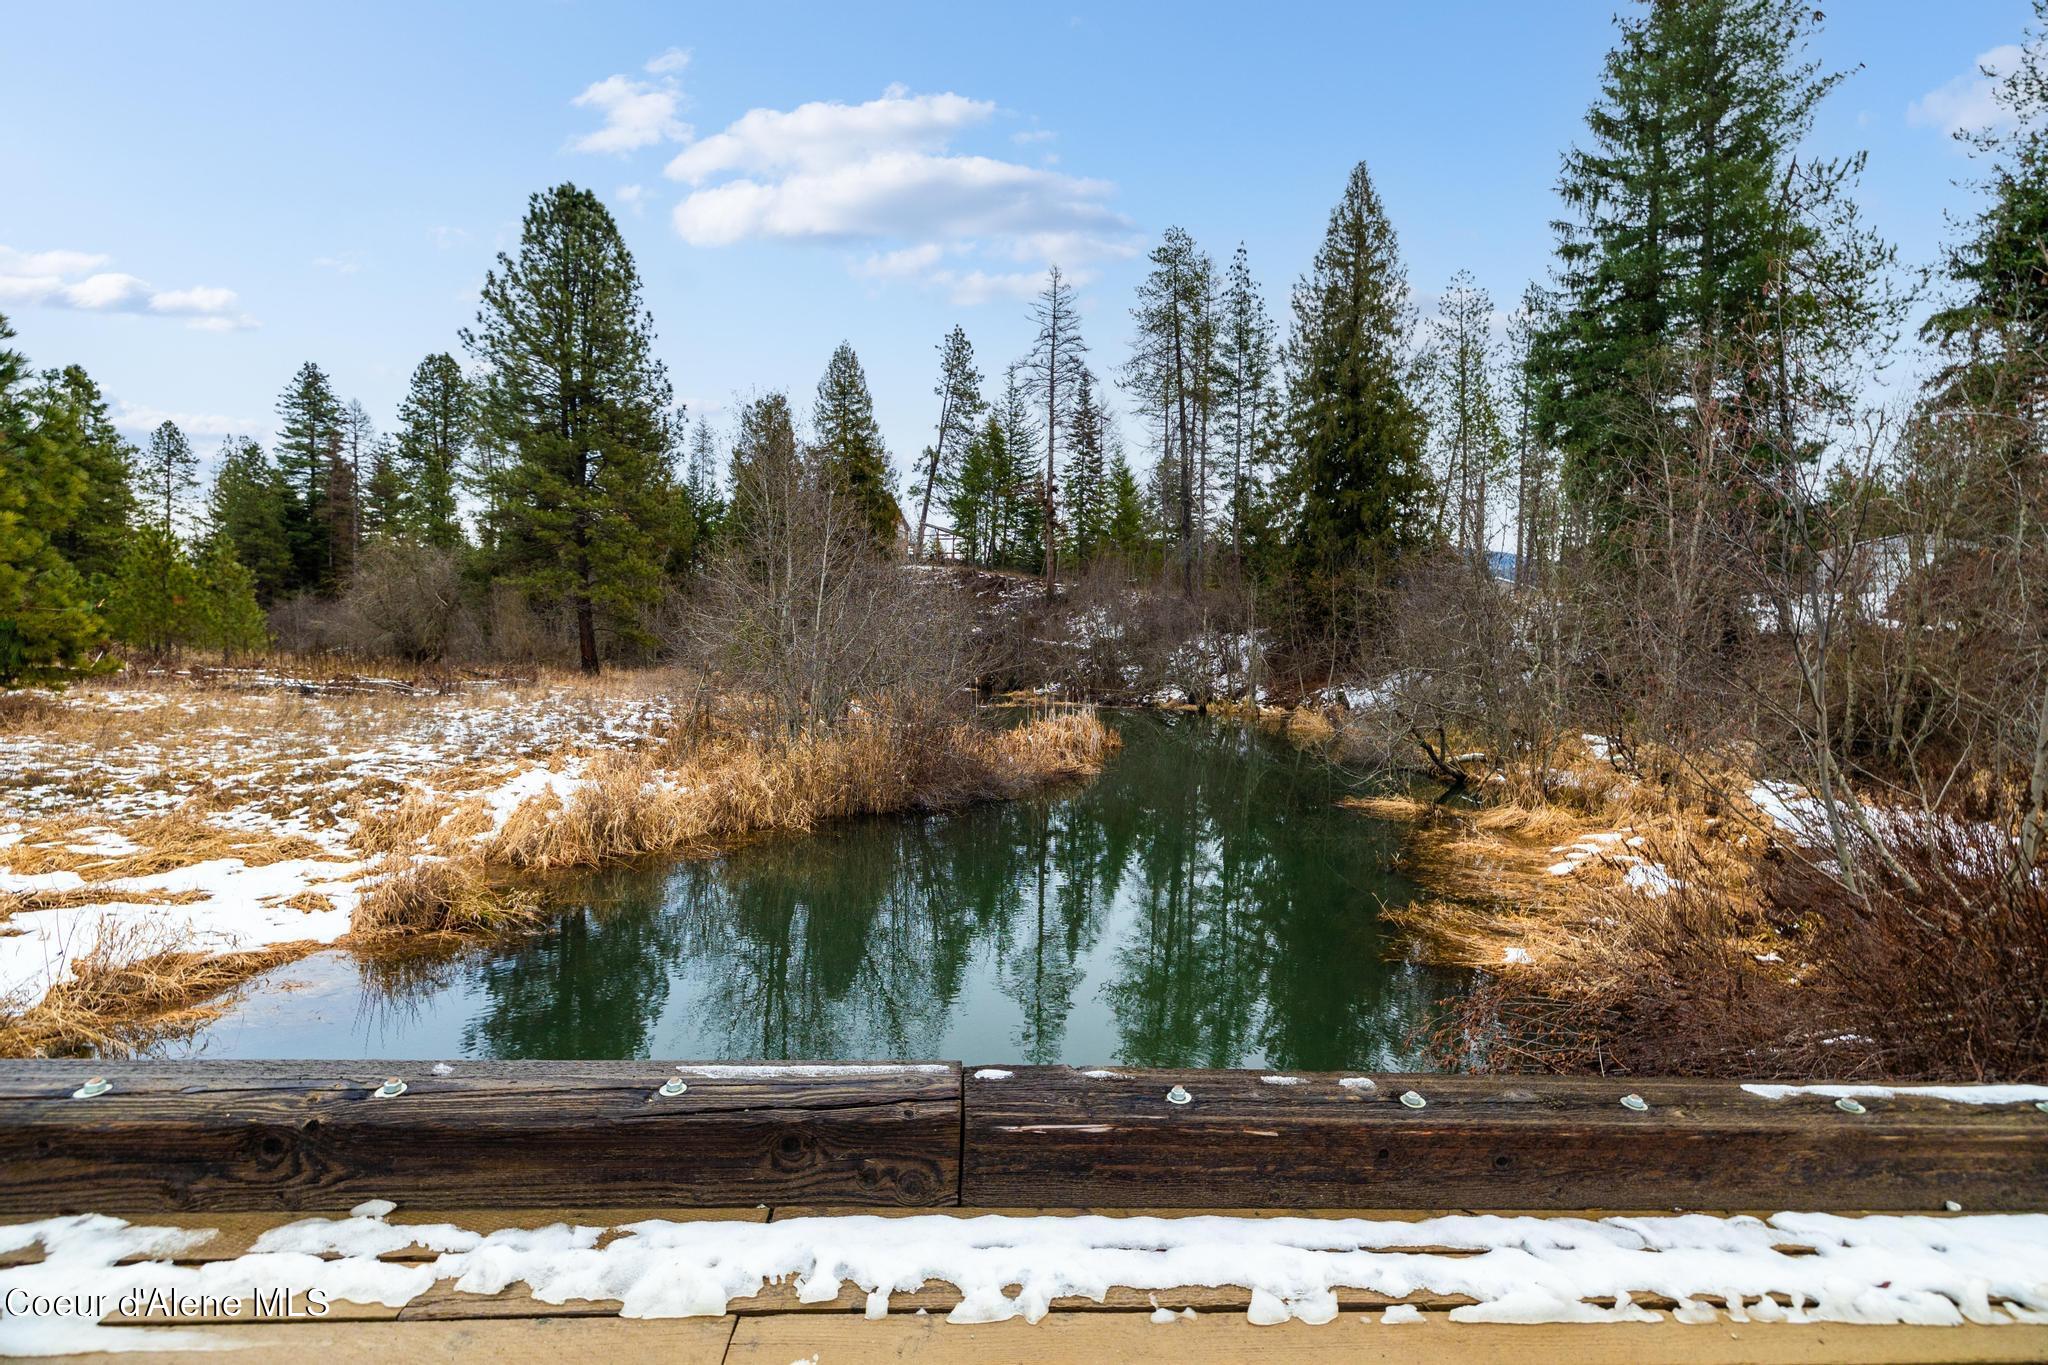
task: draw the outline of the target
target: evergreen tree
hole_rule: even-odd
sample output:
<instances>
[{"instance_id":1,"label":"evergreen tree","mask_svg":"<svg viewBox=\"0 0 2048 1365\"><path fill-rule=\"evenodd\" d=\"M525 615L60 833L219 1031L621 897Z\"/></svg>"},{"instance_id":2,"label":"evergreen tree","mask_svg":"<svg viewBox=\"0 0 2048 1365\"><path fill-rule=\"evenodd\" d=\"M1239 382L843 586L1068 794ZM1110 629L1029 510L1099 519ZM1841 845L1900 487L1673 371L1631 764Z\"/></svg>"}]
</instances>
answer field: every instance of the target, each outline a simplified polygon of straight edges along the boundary
<instances>
[{"instance_id":1,"label":"evergreen tree","mask_svg":"<svg viewBox=\"0 0 2048 1365\"><path fill-rule=\"evenodd\" d=\"M1998 78L1992 92L1999 116L1989 128L1965 128L1957 133L1973 155L1988 161L1983 204L1941 263L1950 294L1922 327L1922 336L1940 348L1946 361L1928 387L1935 406L2020 416L2013 449L2001 452L2005 457L2039 462L2038 415L2048 380L2048 232L2048 0L2034 0L2035 26L2024 36L2016 62Z\"/></svg>"},{"instance_id":2,"label":"evergreen tree","mask_svg":"<svg viewBox=\"0 0 2048 1365\"><path fill-rule=\"evenodd\" d=\"M291 496L282 475L257 442L245 437L229 437L224 443L207 507L208 540L225 544L237 560L249 570L258 602L275 602L290 586L293 569L287 525Z\"/></svg>"},{"instance_id":3,"label":"evergreen tree","mask_svg":"<svg viewBox=\"0 0 2048 1365\"><path fill-rule=\"evenodd\" d=\"M240 561L224 539L214 537L203 545L194 568L196 596L189 629L191 643L201 648L218 651L225 656L263 650L270 641L264 612L256 599L254 575Z\"/></svg>"},{"instance_id":4,"label":"evergreen tree","mask_svg":"<svg viewBox=\"0 0 2048 1365\"><path fill-rule=\"evenodd\" d=\"M1619 40L1605 61L1600 98L1587 113L1588 143L1566 155L1558 190L1577 219L1558 223L1558 282L1565 299L1539 343L1542 433L1563 451L1567 479L1600 528L1613 529L1648 465L1647 441L1675 397L1707 386L1747 410L1756 453L1780 460L1809 457L1784 419L1794 402L1847 403L1851 394L1828 377L1875 319L1870 285L1889 253L1856 226L1846 195L1863 159L1794 160L1818 103L1840 81L1800 55L1821 13L1800 0L1698 0L1647 5L1639 15L1618 20Z\"/></svg>"},{"instance_id":5,"label":"evergreen tree","mask_svg":"<svg viewBox=\"0 0 2048 1365\"><path fill-rule=\"evenodd\" d=\"M1042 570L1045 555L1044 538L1043 490L1046 482L1039 473L1039 451L1051 444L1051 437L1040 439L1040 427L1032 405L1033 396L1041 396L1034 376L1027 387L1025 363L1017 363L1006 369L1004 389L995 416L1004 437L994 453L1000 458L992 511L995 540L992 562L1026 572Z\"/></svg>"},{"instance_id":6,"label":"evergreen tree","mask_svg":"<svg viewBox=\"0 0 2048 1365\"><path fill-rule=\"evenodd\" d=\"M164 421L152 433L142 464L142 482L151 521L168 534L175 534L181 506L197 486L198 459L188 440L174 422Z\"/></svg>"},{"instance_id":7,"label":"evergreen tree","mask_svg":"<svg viewBox=\"0 0 2048 1365\"><path fill-rule=\"evenodd\" d=\"M304 363L280 397L278 408L280 424L276 442L276 461L288 493L283 519L292 567L285 586L287 591L329 591L335 582L331 520L326 502L336 482L332 467L342 446L344 410L324 372L312 362Z\"/></svg>"},{"instance_id":8,"label":"evergreen tree","mask_svg":"<svg viewBox=\"0 0 2048 1365\"><path fill-rule=\"evenodd\" d=\"M843 341L834 351L818 387L813 416L813 428L823 471L836 479L856 501L880 551L893 548L901 515L890 487L888 459L863 371L851 345Z\"/></svg>"},{"instance_id":9,"label":"evergreen tree","mask_svg":"<svg viewBox=\"0 0 2048 1365\"><path fill-rule=\"evenodd\" d=\"M503 568L536 597L565 601L576 624L578 658L586 673L598 670L600 622L622 641L644 644L643 613L658 597L674 524L672 393L665 369L652 355L653 325L643 305L638 271L609 212L594 193L566 184L531 197L516 258L501 253L485 281L477 324L462 337L485 374L479 408L484 426L507 460L495 479L507 525L497 551Z\"/></svg>"},{"instance_id":10,"label":"evergreen tree","mask_svg":"<svg viewBox=\"0 0 2048 1365\"><path fill-rule=\"evenodd\" d=\"M1223 479L1225 518L1232 553L1242 560L1248 544L1262 536L1266 514L1264 484L1280 447L1280 391L1274 376L1275 331L1264 301L1250 272L1246 248L1240 243L1228 266L1217 326L1216 435L1220 460L1227 462Z\"/></svg>"},{"instance_id":11,"label":"evergreen tree","mask_svg":"<svg viewBox=\"0 0 2048 1365\"><path fill-rule=\"evenodd\" d=\"M1044 457L1037 490L1038 513L1030 534L1042 554L1044 589L1049 598L1054 592L1057 574L1057 459L1059 443L1070 426L1073 406L1081 375L1086 373L1083 357L1087 348L1080 335L1078 315L1072 291L1056 264L1049 269L1047 282L1033 308L1037 332L1026 363L1042 425ZM1013 439L1011 453L1014 459L1018 451Z\"/></svg>"},{"instance_id":12,"label":"evergreen tree","mask_svg":"<svg viewBox=\"0 0 2048 1365\"><path fill-rule=\"evenodd\" d=\"M86 479L78 511L62 530L51 535L51 544L89 585L109 578L118 565L135 512L134 467L136 452L108 419L106 401L95 383L81 367L74 365L46 372L30 400L33 424L51 440L62 430L73 449L73 458Z\"/></svg>"},{"instance_id":13,"label":"evergreen tree","mask_svg":"<svg viewBox=\"0 0 2048 1365\"><path fill-rule=\"evenodd\" d=\"M361 479L360 521L365 539L381 537L413 537L416 533L407 516L411 501L410 492L400 471L400 458L396 442L388 437L377 441L371 448L369 472Z\"/></svg>"},{"instance_id":14,"label":"evergreen tree","mask_svg":"<svg viewBox=\"0 0 2048 1365\"><path fill-rule=\"evenodd\" d=\"M1440 297L1438 316L1430 321L1432 433L1437 450L1436 466L1440 533L1461 549L1481 572L1487 571L1490 530L1489 508L1510 460L1495 394L1491 299L1467 271L1459 271Z\"/></svg>"},{"instance_id":15,"label":"evergreen tree","mask_svg":"<svg viewBox=\"0 0 2048 1365\"><path fill-rule=\"evenodd\" d=\"M352 399L343 408L340 440L327 465L327 492L322 509L331 588L337 591L346 587L353 574L362 535L361 484L363 467L371 459L378 440L373 420L360 402Z\"/></svg>"},{"instance_id":16,"label":"evergreen tree","mask_svg":"<svg viewBox=\"0 0 2048 1365\"><path fill-rule=\"evenodd\" d=\"M983 567L994 566L1000 559L1007 480L1011 475L1004 428L993 414L967 440L955 475L940 492L966 561Z\"/></svg>"},{"instance_id":17,"label":"evergreen tree","mask_svg":"<svg viewBox=\"0 0 2048 1365\"><path fill-rule=\"evenodd\" d=\"M966 444L974 437L977 419L987 406L981 394L982 375L975 366L972 347L962 327L955 325L940 345L941 360L940 377L934 391L941 405L934 443L924 449L925 478L917 525L911 548L914 557L923 555L930 509L935 491L944 489L957 474Z\"/></svg>"},{"instance_id":18,"label":"evergreen tree","mask_svg":"<svg viewBox=\"0 0 2048 1365\"><path fill-rule=\"evenodd\" d=\"M1107 528L1107 538L1110 545L1129 561L1135 562L1143 558L1149 548L1146 513L1143 496L1137 479L1120 448L1112 451L1107 480L1109 514Z\"/></svg>"},{"instance_id":19,"label":"evergreen tree","mask_svg":"<svg viewBox=\"0 0 2048 1365\"><path fill-rule=\"evenodd\" d=\"M199 587L197 577L176 535L152 518L136 528L110 588L105 609L108 626L116 639L151 654L161 654L186 641L192 634L198 605Z\"/></svg>"},{"instance_id":20,"label":"evergreen tree","mask_svg":"<svg viewBox=\"0 0 2048 1365\"><path fill-rule=\"evenodd\" d=\"M1107 530L1110 543L1126 561L1140 561L1151 547L1145 524L1145 493L1139 490L1139 477L1132 472L1122 450L1111 450L1110 455L1110 498L1110 525Z\"/></svg>"},{"instance_id":21,"label":"evergreen tree","mask_svg":"<svg viewBox=\"0 0 2048 1365\"><path fill-rule=\"evenodd\" d=\"M755 505L765 490L790 486L802 457L787 396L775 391L753 400L741 408L731 453L729 481L731 493L725 516L725 530L733 537L744 539L763 511Z\"/></svg>"},{"instance_id":22,"label":"evergreen tree","mask_svg":"<svg viewBox=\"0 0 2048 1365\"><path fill-rule=\"evenodd\" d=\"M700 554L723 529L725 506L720 492L717 473L719 453L715 435L707 418L700 416L694 426L690 440L687 462L686 489L697 524Z\"/></svg>"},{"instance_id":23,"label":"evergreen tree","mask_svg":"<svg viewBox=\"0 0 2048 1365\"><path fill-rule=\"evenodd\" d=\"M394 457L396 485L402 490L399 522L407 535L425 544L452 549L463 543L458 514L457 483L473 442L475 419L475 393L457 361L446 352L427 356L413 371L407 392L398 409L398 429Z\"/></svg>"},{"instance_id":24,"label":"evergreen tree","mask_svg":"<svg viewBox=\"0 0 2048 1365\"><path fill-rule=\"evenodd\" d=\"M1405 350L1410 324L1407 283L1394 234L1363 162L1353 170L1310 270L1295 288L1295 327L1289 342L1288 428L1293 462L1288 472L1296 521L1292 538L1300 569L1311 584L1327 589L1351 572L1383 573L1427 536L1426 479L1422 461L1424 419L1408 393L1409 365Z\"/></svg>"},{"instance_id":25,"label":"evergreen tree","mask_svg":"<svg viewBox=\"0 0 2048 1365\"><path fill-rule=\"evenodd\" d=\"M1094 399L1094 376L1084 367L1079 377L1070 424L1067 459L1062 490L1067 511L1067 532L1072 555L1079 566L1095 558L1107 545L1110 510L1106 449L1109 442L1108 416Z\"/></svg>"},{"instance_id":26,"label":"evergreen tree","mask_svg":"<svg viewBox=\"0 0 2048 1365\"><path fill-rule=\"evenodd\" d=\"M1178 539L1184 590L1191 591L1200 576L1208 516L1207 494L1209 417L1215 394L1213 288L1213 264L1185 230L1172 226L1149 256L1152 268L1140 286L1133 314L1137 335L1125 372L1125 386L1133 393L1138 410L1152 418L1159 436L1155 474L1168 523Z\"/></svg>"},{"instance_id":27,"label":"evergreen tree","mask_svg":"<svg viewBox=\"0 0 2048 1365\"><path fill-rule=\"evenodd\" d=\"M53 680L78 667L104 634L101 622L89 606L80 576L51 543L74 523L85 503L87 475L78 458L78 444L67 431L44 433L36 423L22 387L27 365L21 354L5 344L15 335L4 316L0 316L0 685Z\"/></svg>"}]
</instances>

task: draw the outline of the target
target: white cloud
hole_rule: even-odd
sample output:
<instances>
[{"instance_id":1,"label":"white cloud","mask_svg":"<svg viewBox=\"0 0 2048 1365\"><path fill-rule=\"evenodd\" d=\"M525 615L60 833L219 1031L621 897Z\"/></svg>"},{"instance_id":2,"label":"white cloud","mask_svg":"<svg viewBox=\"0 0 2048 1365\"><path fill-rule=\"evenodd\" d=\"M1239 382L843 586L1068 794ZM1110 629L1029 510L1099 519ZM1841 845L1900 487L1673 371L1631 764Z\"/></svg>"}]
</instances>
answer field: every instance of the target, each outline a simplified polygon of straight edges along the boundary
<instances>
[{"instance_id":1,"label":"white cloud","mask_svg":"<svg viewBox=\"0 0 2048 1365\"><path fill-rule=\"evenodd\" d=\"M1998 103L1995 96L2001 77L2015 70L2022 56L2020 47L2008 43L1978 55L1970 72L1954 78L1910 103L1906 114L1909 125L1936 127L1947 133L2011 126L2011 111Z\"/></svg>"},{"instance_id":2,"label":"white cloud","mask_svg":"<svg viewBox=\"0 0 2048 1365\"><path fill-rule=\"evenodd\" d=\"M676 117L682 96L676 86L667 79L656 85L622 75L612 75L592 84L571 101L577 107L595 109L605 117L602 128L571 141L570 148L578 152L622 154L663 141L682 141L690 137L691 129Z\"/></svg>"},{"instance_id":3,"label":"white cloud","mask_svg":"<svg viewBox=\"0 0 2048 1365\"><path fill-rule=\"evenodd\" d=\"M235 292L224 288L196 287L187 289L157 292L151 295L149 305L150 311L173 314L222 315L234 306L236 298Z\"/></svg>"},{"instance_id":4,"label":"white cloud","mask_svg":"<svg viewBox=\"0 0 2048 1365\"><path fill-rule=\"evenodd\" d=\"M83 273L107 264L110 258L102 254L62 250L35 252L21 252L0 246L0 273L46 276L64 276Z\"/></svg>"},{"instance_id":5,"label":"white cloud","mask_svg":"<svg viewBox=\"0 0 2048 1365\"><path fill-rule=\"evenodd\" d=\"M933 151L942 148L956 131L992 116L996 105L952 94L912 95L901 86L891 86L877 99L853 106L836 102L810 102L788 111L755 108L721 132L691 145L669 162L667 175L697 186L716 174L829 169L854 159L894 151Z\"/></svg>"},{"instance_id":6,"label":"white cloud","mask_svg":"<svg viewBox=\"0 0 2048 1365\"><path fill-rule=\"evenodd\" d=\"M1047 233L1114 232L1125 222L1103 203L1114 186L979 156L938 156L915 152L891 152L827 169L801 172L770 182L743 179L696 191L675 207L677 231L694 246L726 245L753 237L794 239L905 238L934 240Z\"/></svg>"},{"instance_id":7,"label":"white cloud","mask_svg":"<svg viewBox=\"0 0 2048 1365\"><path fill-rule=\"evenodd\" d=\"M267 419L241 418L218 414L176 411L119 400L112 415L113 424L125 431L147 433L168 420L174 423L189 436L236 436L267 437L272 426Z\"/></svg>"},{"instance_id":8,"label":"white cloud","mask_svg":"<svg viewBox=\"0 0 2048 1365\"><path fill-rule=\"evenodd\" d=\"M934 242L870 255L855 266L855 273L864 277L882 280L920 279L926 277L944 257L944 249Z\"/></svg>"},{"instance_id":9,"label":"white cloud","mask_svg":"<svg viewBox=\"0 0 2048 1365\"><path fill-rule=\"evenodd\" d=\"M953 93L917 94L893 84L878 98L855 104L817 100L786 110L755 108L711 136L690 143L670 161L665 174L691 187L671 213L677 233L693 247L721 247L752 240L868 244L849 264L857 277L946 290L959 303L1031 297L1042 285L1043 267L1056 259L1067 269L1136 251L1129 220L1112 206L1113 183L963 150L952 145L1000 112L994 103ZM1047 142L1054 134L1030 129L1010 136L1018 146Z\"/></svg>"},{"instance_id":10,"label":"white cloud","mask_svg":"<svg viewBox=\"0 0 2048 1365\"><path fill-rule=\"evenodd\" d=\"M233 290L207 285L160 291L141 278L125 272L94 270L110 261L106 255L65 250L24 252L0 246L0 301L15 305L29 304L91 312L129 312L185 317L190 327L202 330L231 330L259 325L254 318L236 311L237 295Z\"/></svg>"},{"instance_id":11,"label":"white cloud","mask_svg":"<svg viewBox=\"0 0 2048 1365\"><path fill-rule=\"evenodd\" d=\"M57 293L67 306L82 310L118 310L146 305L149 300L149 286L138 277L120 272L95 273L81 281L63 286Z\"/></svg>"},{"instance_id":12,"label":"white cloud","mask_svg":"<svg viewBox=\"0 0 2048 1365\"><path fill-rule=\"evenodd\" d=\"M643 185L635 183L618 186L614 193L615 199L622 205L638 213L642 210L647 191Z\"/></svg>"},{"instance_id":13,"label":"white cloud","mask_svg":"<svg viewBox=\"0 0 2048 1365\"><path fill-rule=\"evenodd\" d=\"M685 68L691 59L691 52L687 49L672 46L645 63L644 70L651 74L663 75L676 73Z\"/></svg>"}]
</instances>

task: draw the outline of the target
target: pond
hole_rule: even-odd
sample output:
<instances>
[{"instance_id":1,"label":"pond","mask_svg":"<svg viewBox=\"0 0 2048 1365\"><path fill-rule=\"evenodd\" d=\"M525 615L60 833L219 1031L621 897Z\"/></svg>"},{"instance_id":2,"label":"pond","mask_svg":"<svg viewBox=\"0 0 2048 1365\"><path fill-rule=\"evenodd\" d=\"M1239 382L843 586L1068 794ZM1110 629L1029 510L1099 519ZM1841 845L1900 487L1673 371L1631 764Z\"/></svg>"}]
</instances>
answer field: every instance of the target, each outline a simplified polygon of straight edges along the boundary
<instances>
[{"instance_id":1,"label":"pond","mask_svg":"<svg viewBox=\"0 0 2048 1365\"><path fill-rule=\"evenodd\" d=\"M1464 976L1402 959L1377 910L1407 901L1415 888L1390 870L1394 830L1334 803L1353 786L1324 762L1243 726L1182 715L1113 714L1126 744L1098 780L1032 799L932 817L872 819L711 859L614 872L571 883L545 933L433 961L365 962L339 951L318 954L259 978L232 1011L171 1050L213 1057L848 1059L915 1058L1167 1066L1411 1069L1422 1063L1411 1033Z\"/></svg>"}]
</instances>

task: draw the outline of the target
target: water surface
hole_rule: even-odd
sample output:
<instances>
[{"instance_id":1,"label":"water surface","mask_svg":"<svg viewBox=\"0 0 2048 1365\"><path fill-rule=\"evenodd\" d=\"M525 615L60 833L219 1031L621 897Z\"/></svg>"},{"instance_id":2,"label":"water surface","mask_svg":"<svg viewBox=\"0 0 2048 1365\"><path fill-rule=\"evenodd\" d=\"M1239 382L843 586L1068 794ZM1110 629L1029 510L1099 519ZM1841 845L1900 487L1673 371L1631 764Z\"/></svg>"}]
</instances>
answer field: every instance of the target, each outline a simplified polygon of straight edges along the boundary
<instances>
[{"instance_id":1,"label":"water surface","mask_svg":"<svg viewBox=\"0 0 2048 1365\"><path fill-rule=\"evenodd\" d=\"M565 886L559 914L542 934L436 961L373 965L327 951L261 978L238 1007L176 1050L217 1057L960 1059L1100 1064L1398 1069L1419 1065L1412 1030L1462 977L1402 960L1377 911L1407 901L1414 887L1389 870L1392 830L1335 804L1348 780L1318 760L1243 727L1180 716L1115 714L1126 745L1098 780L1039 798L935 817L868 820L707 860L604 874Z\"/></svg>"}]
</instances>

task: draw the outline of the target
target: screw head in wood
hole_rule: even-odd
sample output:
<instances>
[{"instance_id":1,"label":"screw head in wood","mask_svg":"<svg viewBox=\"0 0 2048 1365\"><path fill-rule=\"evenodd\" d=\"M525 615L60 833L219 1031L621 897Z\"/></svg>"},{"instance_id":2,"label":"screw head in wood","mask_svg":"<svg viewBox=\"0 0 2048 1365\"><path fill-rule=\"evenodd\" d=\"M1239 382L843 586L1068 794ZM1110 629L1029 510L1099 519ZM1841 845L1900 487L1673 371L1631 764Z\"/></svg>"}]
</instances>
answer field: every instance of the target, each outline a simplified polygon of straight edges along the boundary
<instances>
[{"instance_id":1,"label":"screw head in wood","mask_svg":"<svg viewBox=\"0 0 2048 1365\"><path fill-rule=\"evenodd\" d=\"M1650 1107L1649 1103L1638 1094L1630 1093L1621 1098L1620 1103L1623 1107L1635 1112L1647 1112Z\"/></svg>"},{"instance_id":2,"label":"screw head in wood","mask_svg":"<svg viewBox=\"0 0 2048 1365\"><path fill-rule=\"evenodd\" d=\"M1851 1114L1863 1114L1867 1112L1866 1107L1854 1098L1848 1097L1842 1097L1835 1100L1834 1107L1843 1112Z\"/></svg>"},{"instance_id":3,"label":"screw head in wood","mask_svg":"<svg viewBox=\"0 0 2048 1365\"><path fill-rule=\"evenodd\" d=\"M2037 1101L2034 1106L2037 1110L2048 1114L2048 1100L2042 1101Z\"/></svg>"},{"instance_id":4,"label":"screw head in wood","mask_svg":"<svg viewBox=\"0 0 2048 1365\"><path fill-rule=\"evenodd\" d=\"M1192 1099L1191 1094L1181 1086L1177 1084L1170 1088L1166 1095L1167 1102L1176 1105L1188 1105Z\"/></svg>"},{"instance_id":5,"label":"screw head in wood","mask_svg":"<svg viewBox=\"0 0 2048 1365\"><path fill-rule=\"evenodd\" d=\"M387 1079L373 1091L373 1097L384 1098L396 1097L406 1092L407 1086L404 1081L395 1077Z\"/></svg>"},{"instance_id":6,"label":"screw head in wood","mask_svg":"<svg viewBox=\"0 0 2048 1365\"><path fill-rule=\"evenodd\" d=\"M687 1084L679 1078L670 1078L659 1087L658 1094L664 1097L675 1097L684 1094L687 1090Z\"/></svg>"},{"instance_id":7,"label":"screw head in wood","mask_svg":"<svg viewBox=\"0 0 2048 1365\"><path fill-rule=\"evenodd\" d=\"M89 1079L71 1094L73 1099L87 1099L97 1097L112 1090L111 1084L105 1077L97 1076Z\"/></svg>"},{"instance_id":8,"label":"screw head in wood","mask_svg":"<svg viewBox=\"0 0 2048 1365\"><path fill-rule=\"evenodd\" d=\"M1426 1099L1414 1090L1407 1090L1399 1097L1401 1105L1413 1109L1423 1109L1427 1103Z\"/></svg>"}]
</instances>

